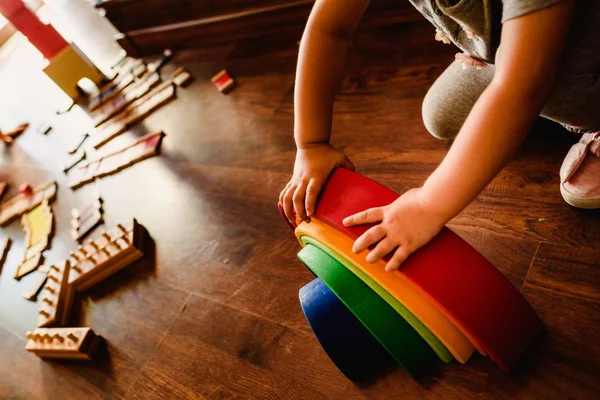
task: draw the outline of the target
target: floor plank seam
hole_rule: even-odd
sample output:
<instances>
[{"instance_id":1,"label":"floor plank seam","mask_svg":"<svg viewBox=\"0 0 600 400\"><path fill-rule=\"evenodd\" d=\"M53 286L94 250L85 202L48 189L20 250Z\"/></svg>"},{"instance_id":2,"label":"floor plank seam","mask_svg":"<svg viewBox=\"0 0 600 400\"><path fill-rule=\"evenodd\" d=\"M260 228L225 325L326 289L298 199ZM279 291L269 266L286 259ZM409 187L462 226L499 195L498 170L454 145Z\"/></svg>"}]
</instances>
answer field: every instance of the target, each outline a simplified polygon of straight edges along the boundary
<instances>
[{"instance_id":1,"label":"floor plank seam","mask_svg":"<svg viewBox=\"0 0 600 400\"><path fill-rule=\"evenodd\" d=\"M134 389L136 384L145 368L147 367L148 363L152 360L165 338L169 333L174 324L182 313L184 312L191 297L192 293L188 291L188 295L184 303L178 313L176 314L160 339L154 347L151 354L139 370L132 383L128 390L124 393L124 398L127 398L130 392Z\"/></svg>"},{"instance_id":2,"label":"floor plank seam","mask_svg":"<svg viewBox=\"0 0 600 400\"><path fill-rule=\"evenodd\" d=\"M225 302L217 300L208 296L179 287L174 285L168 284L163 284L166 286L171 288L180 290L188 293L188 295L192 295L208 301L228 307L248 314L266 321L276 324L293 331L301 334L308 335L308 332L304 331L280 322L271 319L248 310L242 309L234 306Z\"/></svg>"},{"instance_id":3,"label":"floor plank seam","mask_svg":"<svg viewBox=\"0 0 600 400\"><path fill-rule=\"evenodd\" d=\"M3 325L0 325L0 327L20 340L23 340L24 338L24 337L20 335L16 332L10 329Z\"/></svg>"},{"instance_id":4,"label":"floor plank seam","mask_svg":"<svg viewBox=\"0 0 600 400\"><path fill-rule=\"evenodd\" d=\"M520 291L521 293L524 287L527 282L528 277L531 270L534 264L535 260L540 248L542 241L539 241L535 252L527 272L520 289Z\"/></svg>"}]
</instances>

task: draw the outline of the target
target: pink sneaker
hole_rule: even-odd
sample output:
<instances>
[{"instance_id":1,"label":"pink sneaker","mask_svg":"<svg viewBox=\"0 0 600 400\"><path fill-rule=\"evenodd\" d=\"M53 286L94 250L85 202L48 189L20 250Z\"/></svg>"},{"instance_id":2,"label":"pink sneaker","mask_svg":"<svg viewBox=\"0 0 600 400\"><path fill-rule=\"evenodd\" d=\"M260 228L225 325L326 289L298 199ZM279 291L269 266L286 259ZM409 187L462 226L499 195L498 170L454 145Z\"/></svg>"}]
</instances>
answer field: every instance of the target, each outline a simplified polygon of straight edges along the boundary
<instances>
[{"instance_id":1,"label":"pink sneaker","mask_svg":"<svg viewBox=\"0 0 600 400\"><path fill-rule=\"evenodd\" d=\"M600 132L583 134L579 142L571 147L561 167L560 173L561 183L560 187L562 196L567 203L575 207L589 209L600 208Z\"/></svg>"}]
</instances>

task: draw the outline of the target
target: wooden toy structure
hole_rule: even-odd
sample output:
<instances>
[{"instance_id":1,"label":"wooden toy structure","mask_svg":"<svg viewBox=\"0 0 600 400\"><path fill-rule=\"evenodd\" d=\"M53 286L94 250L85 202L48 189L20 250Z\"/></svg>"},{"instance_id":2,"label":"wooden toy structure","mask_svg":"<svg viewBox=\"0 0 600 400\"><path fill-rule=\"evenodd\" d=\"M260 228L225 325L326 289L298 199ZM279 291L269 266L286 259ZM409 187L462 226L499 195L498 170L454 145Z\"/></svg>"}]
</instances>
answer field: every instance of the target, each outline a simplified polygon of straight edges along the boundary
<instances>
[{"instance_id":1,"label":"wooden toy structure","mask_svg":"<svg viewBox=\"0 0 600 400\"><path fill-rule=\"evenodd\" d=\"M514 368L528 347L543 330L543 325L533 308L515 287L479 253L448 228L443 228L436 237L409 257L396 272L384 272L387 259L374 264L366 262L367 250L359 255L352 252L353 242L374 225L346 227L342 222L344 218L369 208L385 206L397 199L398 195L389 189L356 173L338 167L331 175L320 195L315 214L310 223L302 222L291 223L282 215L304 248L299 255L301 259L371 333L390 354L411 374L422 370L433 351L441 361L449 362L454 358L464 364L475 351L492 358L504 372ZM328 339L318 335L324 335L322 327L316 327L307 314L318 340L330 347L325 349L344 374L360 377L378 367L373 365L350 365L337 357L342 357ZM379 321L370 317L390 313L390 307L409 325L413 333L409 338L416 343L405 347L395 342L409 343L402 337L408 333L407 324L384 330L396 319L389 317ZM317 313L321 321L337 319L336 315L323 316L330 312L324 309ZM348 323L346 333L350 338L355 332L350 331L352 324ZM303 305L320 303L312 299L305 299ZM364 351L362 343L353 343L358 350ZM363 293L359 302L355 297L357 293Z\"/></svg>"},{"instance_id":2,"label":"wooden toy structure","mask_svg":"<svg viewBox=\"0 0 600 400\"><path fill-rule=\"evenodd\" d=\"M48 279L45 287L39 312L38 327L63 326L68 322L73 302L74 294L74 288L69 283L70 270L71 266L68 260L61 263L50 266L48 270Z\"/></svg>"},{"instance_id":3,"label":"wooden toy structure","mask_svg":"<svg viewBox=\"0 0 600 400\"><path fill-rule=\"evenodd\" d=\"M79 359L88 360L92 359L94 354L102 340L101 336L96 335L93 330L87 327L71 328L39 328L31 332L27 332L27 341L25 349L30 352L41 358L72 359Z\"/></svg>"}]
</instances>

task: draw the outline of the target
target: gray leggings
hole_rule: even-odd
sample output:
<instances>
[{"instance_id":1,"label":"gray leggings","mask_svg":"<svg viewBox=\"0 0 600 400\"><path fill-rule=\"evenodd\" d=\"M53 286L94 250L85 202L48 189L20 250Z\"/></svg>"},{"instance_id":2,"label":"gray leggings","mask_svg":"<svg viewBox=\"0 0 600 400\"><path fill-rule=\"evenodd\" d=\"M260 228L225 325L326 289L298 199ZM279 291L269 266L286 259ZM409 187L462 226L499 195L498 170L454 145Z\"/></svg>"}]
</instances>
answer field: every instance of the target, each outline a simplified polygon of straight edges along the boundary
<instances>
[{"instance_id":1,"label":"gray leggings","mask_svg":"<svg viewBox=\"0 0 600 400\"><path fill-rule=\"evenodd\" d=\"M477 100L493 79L495 69L495 65L488 65L480 70L470 67L463 71L460 61L454 61L438 78L429 90L424 99L422 107L423 120L426 128L434 136L441 139L451 139L456 136ZM583 110L590 109L590 103L584 104L576 104L580 98L573 95L573 85L569 96L564 95L566 87L559 85L541 113L542 116L560 123L569 130L577 133L592 132L600 130L599 109L593 114L588 112L581 116ZM590 96L581 96L581 100L596 100L600 90L594 90ZM586 122L575 127L570 125L567 121L581 121L584 117ZM565 100L570 97L571 101Z\"/></svg>"}]
</instances>

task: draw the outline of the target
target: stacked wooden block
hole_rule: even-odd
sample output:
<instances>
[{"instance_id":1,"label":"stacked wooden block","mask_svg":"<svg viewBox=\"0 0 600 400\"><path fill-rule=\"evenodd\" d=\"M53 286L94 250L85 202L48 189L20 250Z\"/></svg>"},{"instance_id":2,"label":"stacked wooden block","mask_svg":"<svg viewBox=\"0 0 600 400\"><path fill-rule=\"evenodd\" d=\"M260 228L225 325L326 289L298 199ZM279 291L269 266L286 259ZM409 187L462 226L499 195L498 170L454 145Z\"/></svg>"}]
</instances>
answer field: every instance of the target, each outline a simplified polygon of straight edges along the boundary
<instances>
[{"instance_id":1,"label":"stacked wooden block","mask_svg":"<svg viewBox=\"0 0 600 400\"><path fill-rule=\"evenodd\" d=\"M36 269L42 264L42 253L49 247L50 237L53 227L53 215L52 210L47 200L43 200L42 204L27 213L23 214L21 221L25 234L25 242L26 252L24 256L22 264L17 269L15 279L19 279Z\"/></svg>"},{"instance_id":2,"label":"stacked wooden block","mask_svg":"<svg viewBox=\"0 0 600 400\"><path fill-rule=\"evenodd\" d=\"M392 359L413 376L422 373L436 358L444 362L455 360L465 364L475 351L488 356L504 371L511 370L543 328L541 321L527 301L515 287L481 255L451 230L445 228L429 243L411 255L396 272L385 272L386 260L371 264L366 259L369 249L358 255L352 251L353 242L374 225L345 227L342 222L344 218L364 210L389 204L398 198L397 194L381 185L353 172L338 167L331 175L319 198L315 214L309 223L298 220L291 223L284 218L303 247L298 256L318 278L300 291L301 304L311 328L332 360L347 377L358 380L370 377L388 363L383 358ZM353 321L346 314L354 315ZM334 324L330 321L346 321Z\"/></svg>"}]
</instances>

